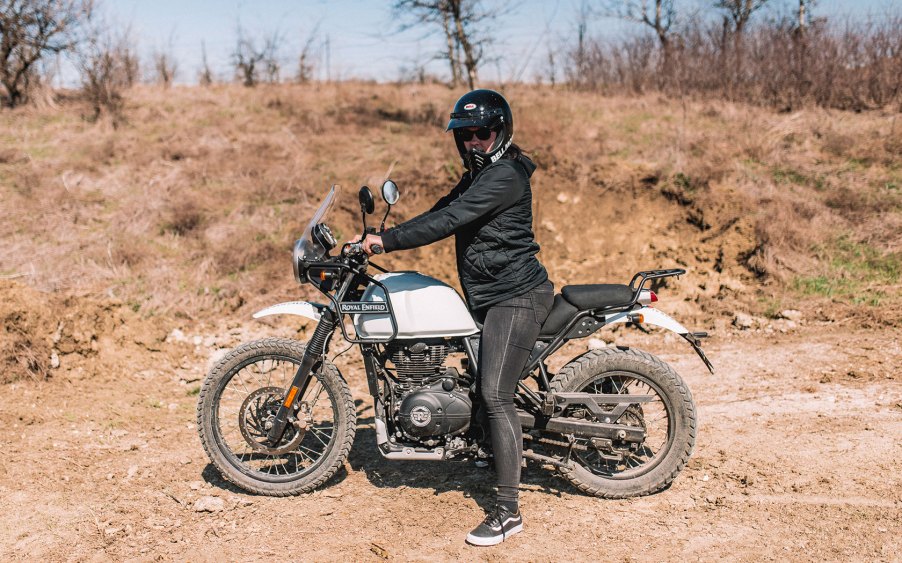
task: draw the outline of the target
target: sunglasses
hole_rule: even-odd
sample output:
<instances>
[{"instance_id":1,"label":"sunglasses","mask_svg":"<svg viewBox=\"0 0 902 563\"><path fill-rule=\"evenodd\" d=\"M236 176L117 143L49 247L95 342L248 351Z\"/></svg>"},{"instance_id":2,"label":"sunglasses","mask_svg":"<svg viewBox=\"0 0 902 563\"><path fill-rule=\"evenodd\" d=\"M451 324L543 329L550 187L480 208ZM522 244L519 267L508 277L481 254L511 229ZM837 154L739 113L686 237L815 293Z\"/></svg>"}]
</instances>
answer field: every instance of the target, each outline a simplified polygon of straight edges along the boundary
<instances>
[{"instance_id":1,"label":"sunglasses","mask_svg":"<svg viewBox=\"0 0 902 563\"><path fill-rule=\"evenodd\" d=\"M458 129L454 131L463 142L471 141L475 135L476 138L483 141L488 140L491 136L493 130L483 127L475 131L464 129Z\"/></svg>"}]
</instances>

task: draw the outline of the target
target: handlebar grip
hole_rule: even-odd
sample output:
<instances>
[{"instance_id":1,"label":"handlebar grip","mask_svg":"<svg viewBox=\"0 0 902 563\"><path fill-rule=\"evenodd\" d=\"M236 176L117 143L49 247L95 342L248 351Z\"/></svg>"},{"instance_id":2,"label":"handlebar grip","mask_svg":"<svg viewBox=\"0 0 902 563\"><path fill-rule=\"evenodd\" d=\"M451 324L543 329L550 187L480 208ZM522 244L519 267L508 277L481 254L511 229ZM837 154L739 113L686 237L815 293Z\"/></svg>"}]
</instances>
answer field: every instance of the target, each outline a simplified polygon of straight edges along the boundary
<instances>
[{"instance_id":1,"label":"handlebar grip","mask_svg":"<svg viewBox=\"0 0 902 563\"><path fill-rule=\"evenodd\" d=\"M371 246L371 250L374 255L378 254L382 254L384 252L384 248L381 245L375 244Z\"/></svg>"}]
</instances>

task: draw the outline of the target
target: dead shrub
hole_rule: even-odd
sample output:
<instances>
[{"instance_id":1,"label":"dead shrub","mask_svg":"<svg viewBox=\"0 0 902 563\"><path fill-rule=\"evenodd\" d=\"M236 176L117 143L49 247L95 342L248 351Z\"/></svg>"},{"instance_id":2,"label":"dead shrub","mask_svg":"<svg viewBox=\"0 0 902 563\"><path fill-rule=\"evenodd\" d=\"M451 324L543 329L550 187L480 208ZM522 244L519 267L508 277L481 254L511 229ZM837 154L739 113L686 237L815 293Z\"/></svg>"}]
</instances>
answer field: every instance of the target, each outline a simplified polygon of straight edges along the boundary
<instances>
[{"instance_id":1,"label":"dead shrub","mask_svg":"<svg viewBox=\"0 0 902 563\"><path fill-rule=\"evenodd\" d=\"M576 44L570 44L566 57L565 75L572 86L604 93L640 93L654 91L680 96L696 96L702 99L719 98L768 106L787 112L809 105L858 111L893 107L897 112L902 101L902 14L894 13L887 17L821 21L800 30L793 20L781 19L759 22L740 31L726 28L719 19L695 18L678 33L672 31L665 49L650 32L642 33L618 40L586 39L581 33Z\"/></svg>"},{"instance_id":2,"label":"dead shrub","mask_svg":"<svg viewBox=\"0 0 902 563\"><path fill-rule=\"evenodd\" d=\"M178 200L170 201L167 206L163 216L163 220L160 226L160 233L172 233L181 236L185 236L190 234L203 225L204 219L204 212L202 207L195 198L185 197Z\"/></svg>"}]
</instances>

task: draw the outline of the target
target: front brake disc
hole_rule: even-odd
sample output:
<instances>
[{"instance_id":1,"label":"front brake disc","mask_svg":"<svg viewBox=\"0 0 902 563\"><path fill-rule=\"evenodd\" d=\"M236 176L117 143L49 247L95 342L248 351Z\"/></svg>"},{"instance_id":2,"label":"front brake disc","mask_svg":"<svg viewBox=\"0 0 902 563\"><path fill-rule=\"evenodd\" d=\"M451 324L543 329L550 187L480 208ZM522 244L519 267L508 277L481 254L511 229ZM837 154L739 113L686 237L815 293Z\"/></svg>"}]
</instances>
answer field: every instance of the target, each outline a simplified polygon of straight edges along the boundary
<instances>
[{"instance_id":1,"label":"front brake disc","mask_svg":"<svg viewBox=\"0 0 902 563\"><path fill-rule=\"evenodd\" d=\"M241 406L239 416L239 427L242 435L246 442L254 451L271 455L280 455L296 450L305 435L305 430L297 428L296 424L288 424L282 438L276 447L269 446L267 442L268 433L285 396L285 390L278 387L264 387L256 390L248 395Z\"/></svg>"}]
</instances>

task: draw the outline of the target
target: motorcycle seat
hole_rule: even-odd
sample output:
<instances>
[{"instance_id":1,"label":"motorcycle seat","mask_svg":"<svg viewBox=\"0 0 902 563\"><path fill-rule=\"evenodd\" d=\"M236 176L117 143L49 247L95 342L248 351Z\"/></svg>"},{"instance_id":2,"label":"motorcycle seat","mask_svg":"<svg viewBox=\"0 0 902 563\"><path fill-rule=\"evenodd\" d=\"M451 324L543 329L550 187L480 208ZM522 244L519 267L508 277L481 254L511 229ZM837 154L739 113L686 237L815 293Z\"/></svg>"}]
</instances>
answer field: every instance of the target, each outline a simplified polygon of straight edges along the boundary
<instances>
[{"instance_id":1,"label":"motorcycle seat","mask_svg":"<svg viewBox=\"0 0 902 563\"><path fill-rule=\"evenodd\" d=\"M549 337L553 336L564 327L566 323L572 319L578 310L560 294L556 294L549 314L540 330L539 337Z\"/></svg>"},{"instance_id":2,"label":"motorcycle seat","mask_svg":"<svg viewBox=\"0 0 902 563\"><path fill-rule=\"evenodd\" d=\"M563 298L579 310L590 310L621 305L625 306L631 302L634 294L629 286L621 284L589 284L585 285L569 285L562 288Z\"/></svg>"}]
</instances>

